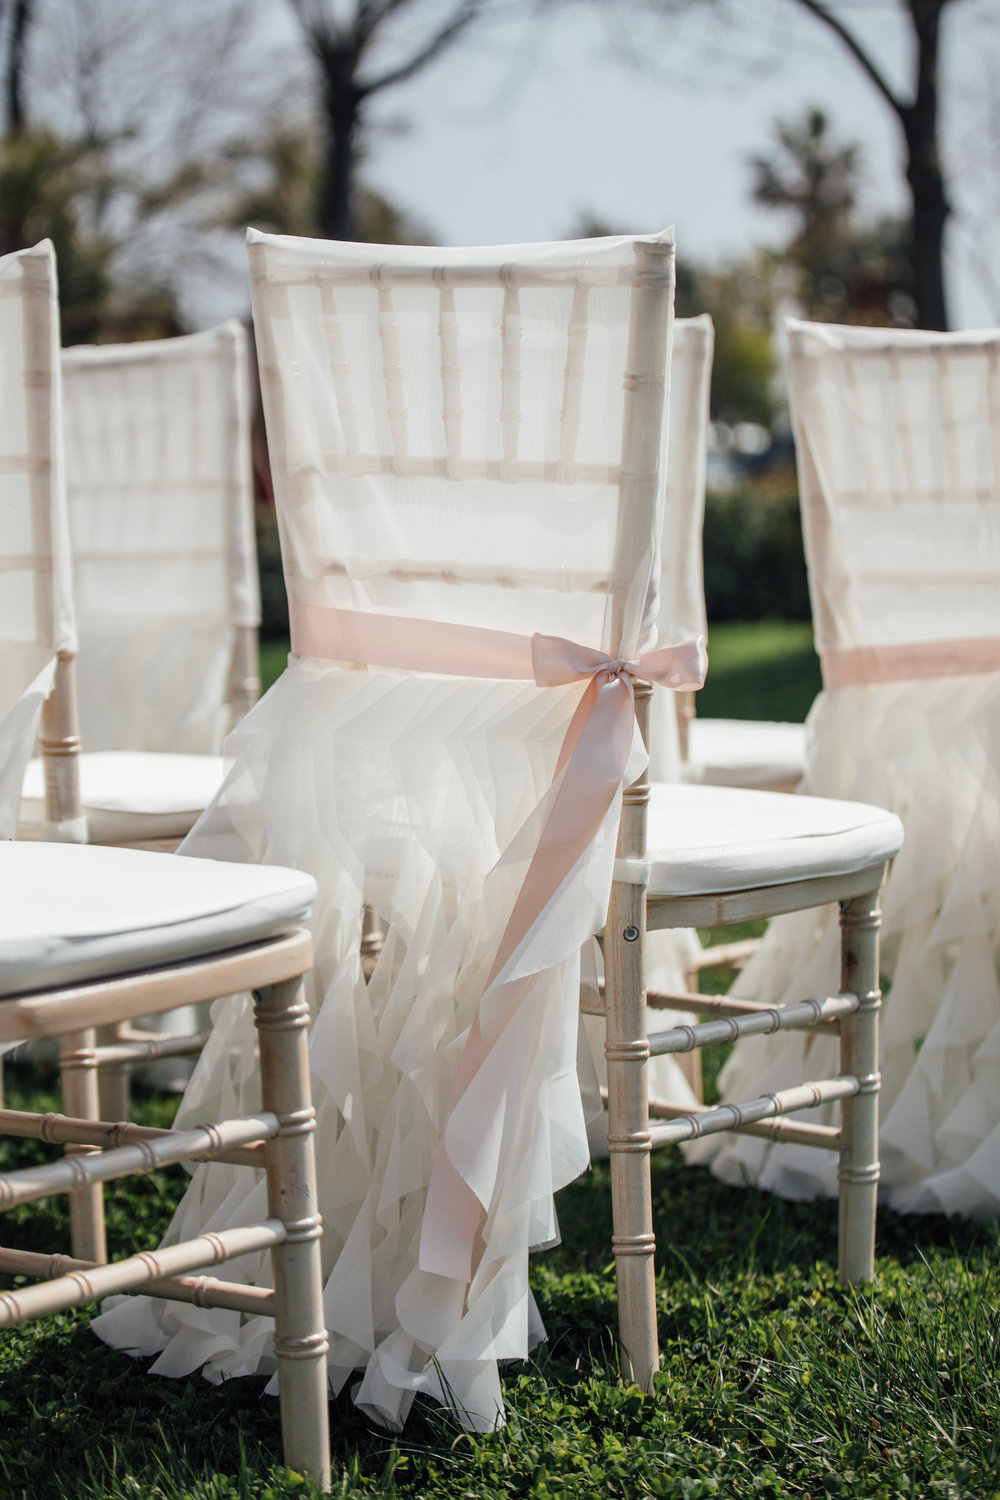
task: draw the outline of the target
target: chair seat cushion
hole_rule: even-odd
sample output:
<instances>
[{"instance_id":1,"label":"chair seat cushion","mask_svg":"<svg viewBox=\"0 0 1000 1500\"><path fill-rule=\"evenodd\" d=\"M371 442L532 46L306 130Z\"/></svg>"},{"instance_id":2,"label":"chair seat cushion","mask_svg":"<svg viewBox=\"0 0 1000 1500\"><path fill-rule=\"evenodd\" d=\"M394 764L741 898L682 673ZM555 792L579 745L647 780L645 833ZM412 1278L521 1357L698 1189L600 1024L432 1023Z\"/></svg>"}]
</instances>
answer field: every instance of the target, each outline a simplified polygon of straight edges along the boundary
<instances>
[{"instance_id":1,"label":"chair seat cushion","mask_svg":"<svg viewBox=\"0 0 1000 1500\"><path fill-rule=\"evenodd\" d=\"M852 873L894 857L903 843L903 828L897 816L868 804L726 787L655 784L651 792L647 845L651 863L650 894L666 896L714 894Z\"/></svg>"},{"instance_id":2,"label":"chair seat cushion","mask_svg":"<svg viewBox=\"0 0 1000 1500\"><path fill-rule=\"evenodd\" d=\"M0 842L0 885L5 895L0 907L0 996L9 996L225 951L288 930L306 915L317 890L312 877L286 868L233 863L143 851L41 842Z\"/></svg>"},{"instance_id":3,"label":"chair seat cushion","mask_svg":"<svg viewBox=\"0 0 1000 1500\"><path fill-rule=\"evenodd\" d=\"M87 816L90 843L107 843L184 837L221 786L231 763L221 756L124 751L83 753L79 758L82 809ZM44 775L40 758L30 761L23 784L19 831L21 838L41 837L45 820Z\"/></svg>"},{"instance_id":4,"label":"chair seat cushion","mask_svg":"<svg viewBox=\"0 0 1000 1500\"><path fill-rule=\"evenodd\" d=\"M703 718L696 717L689 726L688 765L692 779L706 784L764 789L785 785L795 786L805 773L806 737L804 724L797 723Z\"/></svg>"}]
</instances>

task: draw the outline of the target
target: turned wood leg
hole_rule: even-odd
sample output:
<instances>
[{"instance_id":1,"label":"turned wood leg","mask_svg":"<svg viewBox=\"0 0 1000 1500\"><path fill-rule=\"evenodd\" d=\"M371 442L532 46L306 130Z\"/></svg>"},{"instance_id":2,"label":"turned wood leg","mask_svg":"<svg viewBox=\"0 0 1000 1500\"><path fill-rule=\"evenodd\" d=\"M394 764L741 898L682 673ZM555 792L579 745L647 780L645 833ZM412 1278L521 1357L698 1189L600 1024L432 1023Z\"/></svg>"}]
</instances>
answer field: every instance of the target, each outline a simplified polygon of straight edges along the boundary
<instances>
[{"instance_id":1,"label":"turned wood leg","mask_svg":"<svg viewBox=\"0 0 1000 1500\"><path fill-rule=\"evenodd\" d=\"M330 1459L327 1366L328 1339L323 1314L320 1245L322 1226L317 1200L314 1140L315 1112L311 1103L307 1041L309 1014L299 978L275 985L257 1004L255 1018L259 1035L262 1107L277 1114L281 1129L265 1146L269 1214L285 1223L288 1238L271 1252L276 1300L274 1343L277 1360L285 1463L290 1469L311 1475L328 1492L330 1485Z\"/></svg>"},{"instance_id":2,"label":"turned wood leg","mask_svg":"<svg viewBox=\"0 0 1000 1500\"><path fill-rule=\"evenodd\" d=\"M647 1083L649 1052L646 1022L645 978L646 884L614 881L604 936L606 1000L606 1049L608 1088L608 1134L613 1206L613 1247L615 1255L623 1374L646 1390L651 1390L653 1374L659 1367L655 1295L655 1242L652 1223ZM641 861L645 853L645 822L650 786L645 775L625 791L618 845L618 859ZM636 683L637 713L645 709L650 690L646 684Z\"/></svg>"},{"instance_id":3,"label":"turned wood leg","mask_svg":"<svg viewBox=\"0 0 1000 1500\"><path fill-rule=\"evenodd\" d=\"M59 1062L62 1098L65 1112L71 1117L99 1121L98 1076L94 1028L89 1028L61 1036L59 1047ZM96 1184L75 1189L69 1195L72 1255L77 1259L104 1264L107 1258L102 1185ZM67 1144L64 1152L68 1157L92 1154L97 1148Z\"/></svg>"},{"instance_id":4,"label":"turned wood leg","mask_svg":"<svg viewBox=\"0 0 1000 1500\"><path fill-rule=\"evenodd\" d=\"M842 1140L839 1163L839 1277L842 1284L851 1284L873 1278L877 1192L879 1176L878 1109L881 1078L878 1067L878 1021L881 999L879 984L879 931L881 920L878 892L841 903L841 990L858 995L859 1011L841 1019L840 1072L858 1077L860 1085L858 1094L842 1103Z\"/></svg>"},{"instance_id":5,"label":"turned wood leg","mask_svg":"<svg viewBox=\"0 0 1000 1500\"><path fill-rule=\"evenodd\" d=\"M128 1121L131 1111L131 1065L125 1062L102 1063L98 1070L98 1087L100 1118L108 1122ZM98 1045L112 1045L123 1040L126 1029L125 1023L116 1023L98 1028L97 1035Z\"/></svg>"}]
</instances>

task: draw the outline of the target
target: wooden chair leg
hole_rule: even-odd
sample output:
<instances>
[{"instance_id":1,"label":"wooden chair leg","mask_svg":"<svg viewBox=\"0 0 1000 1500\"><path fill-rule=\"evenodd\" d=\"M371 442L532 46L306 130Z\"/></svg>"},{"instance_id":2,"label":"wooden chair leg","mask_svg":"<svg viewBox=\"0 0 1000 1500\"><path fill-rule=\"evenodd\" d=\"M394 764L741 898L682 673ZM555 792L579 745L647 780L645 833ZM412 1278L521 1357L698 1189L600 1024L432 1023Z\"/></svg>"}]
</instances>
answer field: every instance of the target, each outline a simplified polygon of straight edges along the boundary
<instances>
[{"instance_id":1,"label":"wooden chair leg","mask_svg":"<svg viewBox=\"0 0 1000 1500\"><path fill-rule=\"evenodd\" d=\"M99 1119L110 1122L126 1121L130 1118L131 1102L131 1066L127 1063L109 1063L100 1065L98 1072ZM124 1022L98 1028L97 1035L98 1045L112 1045L123 1040L126 1028Z\"/></svg>"},{"instance_id":2,"label":"wooden chair leg","mask_svg":"<svg viewBox=\"0 0 1000 1500\"><path fill-rule=\"evenodd\" d=\"M96 1030L89 1028L60 1037L59 1064L63 1107L68 1116L80 1119L100 1120L97 1060L95 1050ZM103 1264L107 1257L102 1185L97 1184L79 1188L69 1194L72 1255L77 1259ZM93 1154L95 1147L66 1145L66 1156Z\"/></svg>"},{"instance_id":3,"label":"wooden chair leg","mask_svg":"<svg viewBox=\"0 0 1000 1500\"><path fill-rule=\"evenodd\" d=\"M646 1078L649 1058L642 973L645 939L644 888L614 885L605 929L606 1019L606 1050L608 1089L608 1143L612 1188L613 1244L616 1266L619 1325L623 1374L646 1390L652 1390L652 1376L659 1366L655 1295L655 1238L653 1233L650 1168L651 1137L649 1132Z\"/></svg>"},{"instance_id":4,"label":"wooden chair leg","mask_svg":"<svg viewBox=\"0 0 1000 1500\"><path fill-rule=\"evenodd\" d=\"M649 1392L659 1364L655 1293L655 1238L653 1232L650 1169L651 1140L648 1121L648 1075L649 1051L646 1015L646 884L617 879L613 882L604 934L608 1108L608 1144L612 1185L613 1233L623 1374ZM619 860L640 867L646 851L646 815L650 791L646 774L624 791L617 850ZM646 731L651 690L647 683L635 683L635 701L640 730Z\"/></svg>"},{"instance_id":5,"label":"wooden chair leg","mask_svg":"<svg viewBox=\"0 0 1000 1500\"><path fill-rule=\"evenodd\" d=\"M323 1315L320 1243L322 1230L316 1187L314 1136L316 1115L311 1103L307 1041L309 1013L299 979L276 984L257 1005L255 1017L259 1035L262 1107L278 1115L280 1131L265 1147L269 1214L285 1223L288 1237L272 1251L275 1297L274 1347L277 1359L285 1464L291 1469L314 1477L326 1493L330 1486L330 1458L327 1367L328 1338Z\"/></svg>"},{"instance_id":6,"label":"wooden chair leg","mask_svg":"<svg viewBox=\"0 0 1000 1500\"><path fill-rule=\"evenodd\" d=\"M841 989L859 996L859 1011L841 1019L840 1072L857 1076L861 1084L858 1094L842 1102L842 1138L839 1165L839 1277L842 1284L852 1284L873 1278L877 1191L880 1172L878 1138L878 1109L881 1078L878 1068L878 1021L881 1004L878 935L881 922L878 892L841 903Z\"/></svg>"}]
</instances>

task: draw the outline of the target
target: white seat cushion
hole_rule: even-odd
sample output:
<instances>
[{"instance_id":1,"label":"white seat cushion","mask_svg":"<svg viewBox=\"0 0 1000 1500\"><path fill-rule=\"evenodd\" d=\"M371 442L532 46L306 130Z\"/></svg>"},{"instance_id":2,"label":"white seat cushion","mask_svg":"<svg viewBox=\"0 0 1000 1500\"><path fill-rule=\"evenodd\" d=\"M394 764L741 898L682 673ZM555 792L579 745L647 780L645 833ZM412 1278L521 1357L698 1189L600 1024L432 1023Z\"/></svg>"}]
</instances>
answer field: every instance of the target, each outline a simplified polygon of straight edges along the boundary
<instances>
[{"instance_id":1,"label":"white seat cushion","mask_svg":"<svg viewBox=\"0 0 1000 1500\"><path fill-rule=\"evenodd\" d=\"M91 978L104 977L231 949L288 930L306 915L317 890L312 877L293 870L138 851L42 842L0 842L0 885L5 895L0 907L0 997L43 989Z\"/></svg>"},{"instance_id":2,"label":"white seat cushion","mask_svg":"<svg viewBox=\"0 0 1000 1500\"><path fill-rule=\"evenodd\" d=\"M723 787L657 784L652 787L647 842L652 868L649 892L660 895L716 894L825 876L849 874L893 857L902 845L903 829L897 816L867 804Z\"/></svg>"},{"instance_id":3,"label":"white seat cushion","mask_svg":"<svg viewBox=\"0 0 1000 1500\"><path fill-rule=\"evenodd\" d=\"M220 756L150 752L117 751L85 753L79 757L82 810L87 817L90 843L113 843L158 838L183 838L223 784L230 762ZM30 761L24 780L19 822L19 838L42 838L45 816L43 764L40 759Z\"/></svg>"},{"instance_id":4,"label":"white seat cushion","mask_svg":"<svg viewBox=\"0 0 1000 1500\"><path fill-rule=\"evenodd\" d=\"M764 789L786 785L793 786L801 780L805 770L806 748L805 725L796 723L702 718L696 717L689 726L688 763L690 779L706 784Z\"/></svg>"}]
</instances>

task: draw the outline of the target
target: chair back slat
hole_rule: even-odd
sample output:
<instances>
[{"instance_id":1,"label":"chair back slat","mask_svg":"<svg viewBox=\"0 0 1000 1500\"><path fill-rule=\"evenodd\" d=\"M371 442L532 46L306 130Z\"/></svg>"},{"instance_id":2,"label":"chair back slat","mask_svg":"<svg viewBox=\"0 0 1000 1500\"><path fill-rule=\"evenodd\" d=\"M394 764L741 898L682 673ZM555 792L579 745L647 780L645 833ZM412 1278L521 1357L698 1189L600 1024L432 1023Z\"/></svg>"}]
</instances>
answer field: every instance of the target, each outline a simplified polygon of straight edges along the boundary
<instances>
[{"instance_id":1,"label":"chair back slat","mask_svg":"<svg viewBox=\"0 0 1000 1500\"><path fill-rule=\"evenodd\" d=\"M454 288L443 279L439 279L439 312L440 368L442 396L442 414L446 449L445 472L448 477L456 477L462 453L463 433L460 368L459 327Z\"/></svg>"},{"instance_id":2,"label":"chair back slat","mask_svg":"<svg viewBox=\"0 0 1000 1500\"><path fill-rule=\"evenodd\" d=\"M582 404L587 352L589 291L586 285L578 284L574 289L567 336L567 346L560 425L559 472L560 482L568 482L576 456L582 413Z\"/></svg>"}]
</instances>

